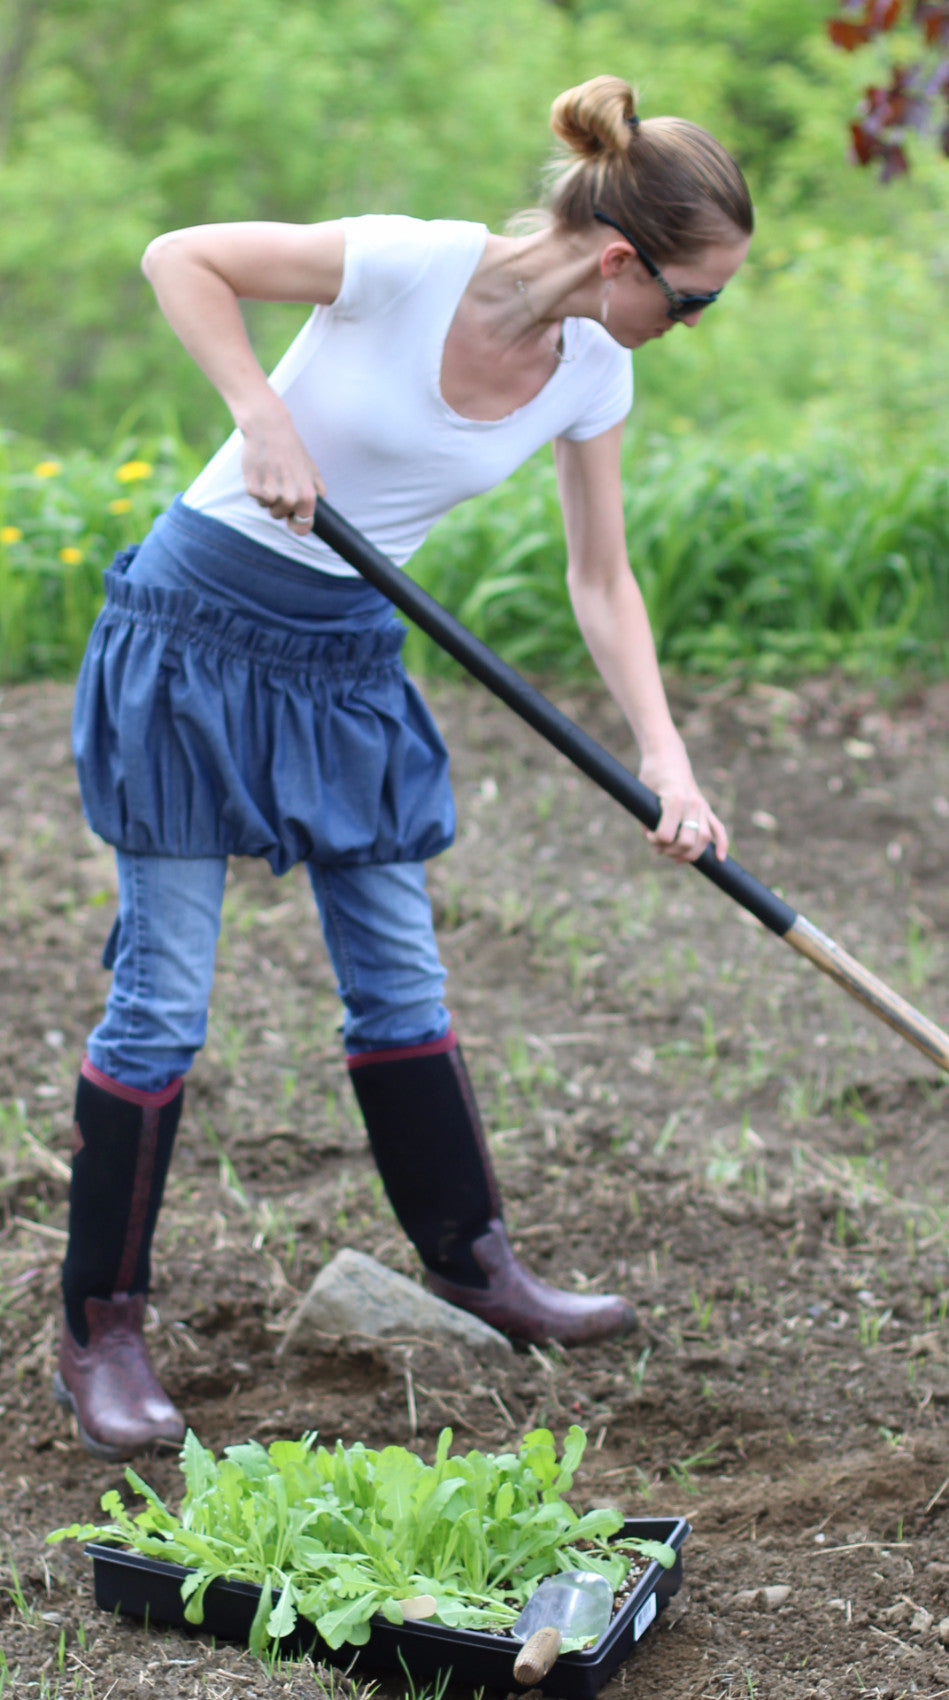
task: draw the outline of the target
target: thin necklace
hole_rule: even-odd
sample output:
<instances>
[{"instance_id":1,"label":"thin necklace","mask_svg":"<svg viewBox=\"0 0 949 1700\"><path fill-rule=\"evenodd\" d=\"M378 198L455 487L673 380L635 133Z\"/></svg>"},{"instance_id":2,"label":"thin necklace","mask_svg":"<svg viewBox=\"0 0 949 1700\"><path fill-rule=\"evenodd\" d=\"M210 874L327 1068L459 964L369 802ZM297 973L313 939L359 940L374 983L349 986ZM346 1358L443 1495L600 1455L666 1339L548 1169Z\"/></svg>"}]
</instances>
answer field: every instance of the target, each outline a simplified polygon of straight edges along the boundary
<instances>
[{"instance_id":1,"label":"thin necklace","mask_svg":"<svg viewBox=\"0 0 949 1700\"><path fill-rule=\"evenodd\" d=\"M544 338L559 363L571 363L576 357L574 353L569 355L565 352L563 324L561 326L555 342L551 342L549 337ZM517 278L515 282L515 288L524 299L529 308L528 295L528 286L523 279Z\"/></svg>"}]
</instances>

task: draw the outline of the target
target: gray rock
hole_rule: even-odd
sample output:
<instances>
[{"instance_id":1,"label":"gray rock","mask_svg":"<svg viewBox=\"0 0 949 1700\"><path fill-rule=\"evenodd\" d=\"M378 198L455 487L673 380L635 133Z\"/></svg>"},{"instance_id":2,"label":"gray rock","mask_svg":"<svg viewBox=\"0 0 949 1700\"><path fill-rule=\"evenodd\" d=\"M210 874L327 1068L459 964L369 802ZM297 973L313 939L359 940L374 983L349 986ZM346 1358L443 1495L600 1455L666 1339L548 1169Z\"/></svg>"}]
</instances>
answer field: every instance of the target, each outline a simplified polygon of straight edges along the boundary
<instances>
[{"instance_id":1,"label":"gray rock","mask_svg":"<svg viewBox=\"0 0 949 1700\"><path fill-rule=\"evenodd\" d=\"M741 1590L732 1597L732 1606L738 1610L773 1611L780 1609L787 1601L791 1592L790 1585L775 1585Z\"/></svg>"},{"instance_id":2,"label":"gray rock","mask_svg":"<svg viewBox=\"0 0 949 1700\"><path fill-rule=\"evenodd\" d=\"M415 1283L355 1249L343 1248L319 1273L289 1322L280 1348L329 1349L343 1337L382 1340L415 1336L467 1347L477 1355L509 1356L513 1349L505 1337L479 1319L437 1298Z\"/></svg>"},{"instance_id":3,"label":"gray rock","mask_svg":"<svg viewBox=\"0 0 949 1700\"><path fill-rule=\"evenodd\" d=\"M777 1610L787 1603L791 1593L791 1586L784 1584L765 1586L760 1591L764 1609L771 1611Z\"/></svg>"}]
</instances>

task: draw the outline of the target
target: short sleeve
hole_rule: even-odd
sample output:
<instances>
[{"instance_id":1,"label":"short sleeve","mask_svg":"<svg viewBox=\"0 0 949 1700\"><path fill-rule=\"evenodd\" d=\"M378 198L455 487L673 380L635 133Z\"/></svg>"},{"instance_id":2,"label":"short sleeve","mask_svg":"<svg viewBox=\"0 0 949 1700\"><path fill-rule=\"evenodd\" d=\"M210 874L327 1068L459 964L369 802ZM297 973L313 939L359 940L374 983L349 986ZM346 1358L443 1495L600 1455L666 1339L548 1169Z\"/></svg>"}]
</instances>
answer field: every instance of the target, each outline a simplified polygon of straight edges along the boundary
<instances>
[{"instance_id":1,"label":"short sleeve","mask_svg":"<svg viewBox=\"0 0 949 1700\"><path fill-rule=\"evenodd\" d=\"M571 441L584 441L601 434L626 418L633 403L633 370L631 353L613 340L600 326L589 321L580 321L577 333L577 363L584 376L583 394L578 397L577 413L572 423L557 434Z\"/></svg>"},{"instance_id":2,"label":"short sleeve","mask_svg":"<svg viewBox=\"0 0 949 1700\"><path fill-rule=\"evenodd\" d=\"M343 283L332 310L335 316L346 319L374 317L385 312L418 286L439 251L439 233L443 226L442 221L425 221L404 215L369 214L341 219L345 239Z\"/></svg>"}]
</instances>

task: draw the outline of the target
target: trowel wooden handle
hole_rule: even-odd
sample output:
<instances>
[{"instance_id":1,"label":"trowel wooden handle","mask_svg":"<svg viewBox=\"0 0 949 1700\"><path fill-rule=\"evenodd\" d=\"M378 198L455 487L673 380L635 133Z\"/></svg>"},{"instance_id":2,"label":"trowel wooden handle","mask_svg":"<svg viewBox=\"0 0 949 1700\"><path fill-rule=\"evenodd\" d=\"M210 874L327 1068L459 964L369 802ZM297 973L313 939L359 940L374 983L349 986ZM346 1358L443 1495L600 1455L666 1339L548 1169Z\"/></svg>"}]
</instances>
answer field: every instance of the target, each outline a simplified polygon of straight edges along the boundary
<instances>
[{"instance_id":1,"label":"trowel wooden handle","mask_svg":"<svg viewBox=\"0 0 949 1700\"><path fill-rule=\"evenodd\" d=\"M553 1626L541 1628L533 1633L523 1645L514 1663L514 1678L524 1686L533 1686L549 1673L560 1652L562 1638L560 1630Z\"/></svg>"}]
</instances>

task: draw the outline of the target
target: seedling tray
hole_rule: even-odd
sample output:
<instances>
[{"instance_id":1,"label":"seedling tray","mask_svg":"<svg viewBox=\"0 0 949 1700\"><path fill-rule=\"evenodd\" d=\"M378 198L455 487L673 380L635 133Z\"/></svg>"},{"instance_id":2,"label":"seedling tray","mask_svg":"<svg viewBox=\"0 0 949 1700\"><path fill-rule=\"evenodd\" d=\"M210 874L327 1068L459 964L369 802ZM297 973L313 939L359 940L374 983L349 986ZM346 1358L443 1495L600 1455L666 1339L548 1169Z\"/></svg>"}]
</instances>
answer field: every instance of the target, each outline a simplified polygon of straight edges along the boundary
<instances>
[{"instance_id":1,"label":"seedling tray","mask_svg":"<svg viewBox=\"0 0 949 1700\"><path fill-rule=\"evenodd\" d=\"M453 1683L505 1691L514 1690L513 1665L519 1644L509 1637L421 1622L394 1625L376 1616L367 1644L329 1649L313 1629L301 1621L281 1645L286 1654L309 1652L315 1660L352 1670L410 1672L413 1678L434 1678L450 1670ZM676 1562L667 1570L652 1560L596 1644L585 1650L561 1655L543 1684L544 1694L562 1700L591 1700L629 1654L682 1583L682 1547L691 1525L682 1518L638 1518L625 1521L621 1535L666 1542L676 1551ZM187 1568L99 1542L85 1547L93 1561L96 1604L100 1607L195 1634L185 1619L180 1587ZM202 1632L221 1640L246 1642L260 1595L260 1587L240 1581L219 1581L207 1588Z\"/></svg>"}]
</instances>

